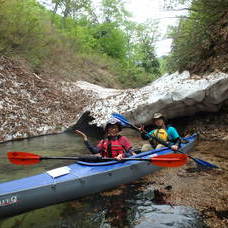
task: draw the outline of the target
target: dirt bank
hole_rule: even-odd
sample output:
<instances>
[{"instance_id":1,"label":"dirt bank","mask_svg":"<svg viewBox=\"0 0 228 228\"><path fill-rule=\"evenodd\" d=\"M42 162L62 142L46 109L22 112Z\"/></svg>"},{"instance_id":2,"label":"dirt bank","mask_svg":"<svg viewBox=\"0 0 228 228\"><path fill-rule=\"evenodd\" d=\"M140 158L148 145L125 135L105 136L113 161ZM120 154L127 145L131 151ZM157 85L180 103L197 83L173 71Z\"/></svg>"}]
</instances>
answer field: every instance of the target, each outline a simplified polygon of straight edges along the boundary
<instances>
[{"instance_id":1,"label":"dirt bank","mask_svg":"<svg viewBox=\"0 0 228 228\"><path fill-rule=\"evenodd\" d=\"M189 206L198 210L206 225L211 228L224 228L228 227L228 150L228 141L215 139L211 140L198 140L196 146L190 154L195 158L199 158L216 165L220 167L217 169L203 169L197 166L197 164L190 158L187 165L177 168L166 168L145 177L138 181L149 189L154 189L155 199L152 203L163 204L168 204L172 206ZM136 136L132 130L124 130L123 134L128 136L132 142L138 142L133 146L137 148L147 141L142 141L140 137ZM106 195L121 195L121 189L119 188L109 192L105 192ZM142 187L143 192L147 190ZM225 135L226 131L220 134ZM200 134L198 138L202 138Z\"/></svg>"},{"instance_id":2,"label":"dirt bank","mask_svg":"<svg viewBox=\"0 0 228 228\"><path fill-rule=\"evenodd\" d=\"M197 168L196 163L191 160L186 166L176 169L164 169L154 175L147 176L145 180L150 183L158 190L161 197L164 202L173 204L174 205L181 205L190 206L197 209L201 214L206 224L210 227L217 228L224 228L228 226L228 159L228 142L223 142L219 141L215 142L209 141L199 141L195 149L191 155L194 157L199 158L217 165L221 168L218 169L204 170Z\"/></svg>"},{"instance_id":3,"label":"dirt bank","mask_svg":"<svg viewBox=\"0 0 228 228\"><path fill-rule=\"evenodd\" d=\"M228 132L228 126L226 121L227 111L221 111L220 113L208 114L205 113L197 116L183 118L178 120L172 120L171 122L180 129L182 128L181 135L183 136L185 132L198 133L198 139L196 146L190 154L195 158L200 158L220 167L217 169L203 169L197 166L197 165L191 158L186 165L179 168L169 168L161 170L155 174L149 175L142 180L150 185L155 189L156 197L155 203L188 206L195 208L200 212L205 224L212 228L224 228L228 227L228 142L227 138ZM139 147L147 141L142 141L140 137L134 136L130 139L134 142L141 142L133 146ZM124 132L129 135L129 131Z\"/></svg>"},{"instance_id":4,"label":"dirt bank","mask_svg":"<svg viewBox=\"0 0 228 228\"><path fill-rule=\"evenodd\" d=\"M227 64L228 56L226 51L228 46L228 29L227 25L228 21L228 12L224 10L224 12L218 20L214 23L209 26L210 35L211 39L208 40L208 45L206 49L205 48L205 47L201 49L200 59L201 60L197 62L192 64L192 63L189 64L188 69L192 74L204 74L210 72L217 71L228 72L228 68Z\"/></svg>"},{"instance_id":5,"label":"dirt bank","mask_svg":"<svg viewBox=\"0 0 228 228\"><path fill-rule=\"evenodd\" d=\"M172 125L176 126L181 135L183 136L187 134L197 133L199 137L199 139L208 141L227 140L228 140L228 101L225 101L222 105L220 111L216 113L209 113L205 112L197 113L196 114L192 116L179 118L177 119L171 120L171 125Z\"/></svg>"},{"instance_id":6,"label":"dirt bank","mask_svg":"<svg viewBox=\"0 0 228 228\"><path fill-rule=\"evenodd\" d=\"M52 78L48 78L43 75L37 75L24 63L20 61L16 61L0 55L0 113L1 117L0 122L0 142L3 142L15 139L19 139L36 136L47 134L52 134L61 132L70 125L75 120L76 116L82 109L88 105L90 98L90 94L85 92L74 84Z\"/></svg>"}]
</instances>

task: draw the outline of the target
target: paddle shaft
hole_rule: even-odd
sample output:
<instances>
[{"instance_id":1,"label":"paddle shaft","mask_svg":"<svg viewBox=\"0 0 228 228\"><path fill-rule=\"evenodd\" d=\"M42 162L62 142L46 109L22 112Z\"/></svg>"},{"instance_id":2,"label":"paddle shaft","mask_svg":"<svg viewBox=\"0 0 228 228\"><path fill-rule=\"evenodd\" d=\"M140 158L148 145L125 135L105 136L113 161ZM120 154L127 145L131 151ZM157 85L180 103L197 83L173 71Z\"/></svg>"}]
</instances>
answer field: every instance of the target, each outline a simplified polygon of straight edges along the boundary
<instances>
[{"instance_id":1,"label":"paddle shaft","mask_svg":"<svg viewBox=\"0 0 228 228\"><path fill-rule=\"evenodd\" d=\"M131 160L146 161L151 161L151 159L147 158L149 159L139 158L124 158L120 160L118 160L115 158L110 158L94 157L40 157L40 160L58 159L61 160L68 160L85 161L127 161Z\"/></svg>"},{"instance_id":2,"label":"paddle shaft","mask_svg":"<svg viewBox=\"0 0 228 228\"><path fill-rule=\"evenodd\" d=\"M165 161L167 159L155 158L157 157L147 158L124 158L120 160L118 160L115 158L111 158L93 157L40 157L40 160L56 159L65 160L69 160L86 161L150 161L151 163L151 159L153 161L159 161L163 160ZM178 158L168 158L167 161L179 161L182 159Z\"/></svg>"},{"instance_id":3,"label":"paddle shaft","mask_svg":"<svg viewBox=\"0 0 228 228\"><path fill-rule=\"evenodd\" d=\"M88 157L80 157L82 158L78 157L40 157L40 160L57 159L62 160L80 160L91 159Z\"/></svg>"}]
</instances>

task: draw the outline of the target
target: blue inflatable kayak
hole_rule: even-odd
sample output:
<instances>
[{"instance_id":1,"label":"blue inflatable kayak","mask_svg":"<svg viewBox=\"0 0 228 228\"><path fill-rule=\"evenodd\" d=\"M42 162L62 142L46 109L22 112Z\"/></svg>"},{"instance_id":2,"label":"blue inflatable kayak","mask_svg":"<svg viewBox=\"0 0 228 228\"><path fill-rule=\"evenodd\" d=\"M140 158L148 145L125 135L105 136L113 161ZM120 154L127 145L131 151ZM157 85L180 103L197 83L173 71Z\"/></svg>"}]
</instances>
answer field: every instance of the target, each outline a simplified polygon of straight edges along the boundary
<instances>
[{"instance_id":1,"label":"blue inflatable kayak","mask_svg":"<svg viewBox=\"0 0 228 228\"><path fill-rule=\"evenodd\" d=\"M83 196L113 188L121 184L128 183L153 172L160 169L161 167L156 166L146 161L130 161L120 162L114 161L98 163L89 163L80 161L73 164L48 171L44 173L20 179L2 183L0 183L0 217L12 216L20 213L58 203L76 199ZM168 148L160 148L162 149L153 150L141 153L134 156L136 158L148 158L160 155L172 154L174 152ZM192 135L191 137L186 138L188 142L182 145L182 150L184 153L188 153L194 145L196 140L196 135Z\"/></svg>"}]
</instances>

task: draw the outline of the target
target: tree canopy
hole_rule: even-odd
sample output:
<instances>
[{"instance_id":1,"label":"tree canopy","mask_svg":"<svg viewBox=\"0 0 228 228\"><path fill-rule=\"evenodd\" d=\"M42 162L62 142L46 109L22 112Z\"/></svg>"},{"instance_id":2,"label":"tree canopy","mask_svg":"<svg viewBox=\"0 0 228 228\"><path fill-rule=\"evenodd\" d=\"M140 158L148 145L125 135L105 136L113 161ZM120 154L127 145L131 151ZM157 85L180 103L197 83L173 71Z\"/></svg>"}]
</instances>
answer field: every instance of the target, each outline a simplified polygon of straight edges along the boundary
<instances>
[{"instance_id":1,"label":"tree canopy","mask_svg":"<svg viewBox=\"0 0 228 228\"><path fill-rule=\"evenodd\" d=\"M0 13L1 17L0 26L0 52L3 54L18 54L25 57L37 68L53 55L55 50L61 49L74 55L79 55L83 54L83 56L94 54L109 58L117 64L112 68L117 76L121 80L129 86L141 86L152 80L160 75L159 64L156 58L154 47L157 35L156 25L152 23L139 24L131 21L131 13L126 10L125 1L113 0L101 0L99 11L94 8L92 0L52 0L52 8L48 9L43 6L36 0L0 0Z\"/></svg>"},{"instance_id":2,"label":"tree canopy","mask_svg":"<svg viewBox=\"0 0 228 228\"><path fill-rule=\"evenodd\" d=\"M184 10L188 10L188 14L180 19L178 26L170 27L169 33L169 37L173 39L171 55L167 58L167 64L168 70L172 72L177 70L181 71L186 70L193 70L196 66L196 65L212 56L216 56L216 50L215 46L222 42L227 42L225 38L223 39L219 34L225 31L226 23L221 22L224 21L224 17L227 17L228 9L228 0L216 0L212 1L204 0L194 0L190 1L184 0L182 1L173 1L170 5L171 10L176 8L175 3L179 2L184 3L188 3L188 7L181 8Z\"/></svg>"}]
</instances>

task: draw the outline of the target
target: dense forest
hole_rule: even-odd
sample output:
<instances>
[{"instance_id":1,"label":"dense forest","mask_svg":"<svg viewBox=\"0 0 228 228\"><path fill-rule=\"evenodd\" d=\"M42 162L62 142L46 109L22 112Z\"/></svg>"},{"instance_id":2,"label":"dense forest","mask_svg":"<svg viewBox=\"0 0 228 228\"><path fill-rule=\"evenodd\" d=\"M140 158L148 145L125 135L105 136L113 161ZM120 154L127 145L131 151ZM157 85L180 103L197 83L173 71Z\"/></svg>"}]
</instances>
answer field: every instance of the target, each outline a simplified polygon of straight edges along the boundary
<instances>
[{"instance_id":1,"label":"dense forest","mask_svg":"<svg viewBox=\"0 0 228 228\"><path fill-rule=\"evenodd\" d=\"M170 3L167 6L167 10L184 10L188 12L187 14L181 17L178 26L170 27L168 36L173 39L171 54L165 58L166 65L166 69L170 72L188 70L192 73L200 74L201 73L207 73L215 71L219 71L228 72L228 56L227 52L228 48L228 0L174 0L166 1ZM179 5L183 3L182 7Z\"/></svg>"},{"instance_id":2,"label":"dense forest","mask_svg":"<svg viewBox=\"0 0 228 228\"><path fill-rule=\"evenodd\" d=\"M173 40L171 54L158 59L155 53L155 44L159 37L158 24L151 20L141 23L134 22L131 17L131 13L127 11L124 0L101 0L99 6L95 6L93 0L48 0L52 4L47 7L37 0L0 0L0 54L26 60L36 74L45 74L54 77L60 76L66 80L85 80L111 87L125 88L142 86L152 81L166 72L171 72L187 70L194 73L202 73L215 70L228 71L226 51L228 47L228 0L164 0L164 9L168 11L187 11L186 15L180 16L179 25L170 27L167 36ZM92 71L97 68L108 73L104 77L94 76ZM90 76L86 77L81 76L83 71Z\"/></svg>"}]
</instances>

